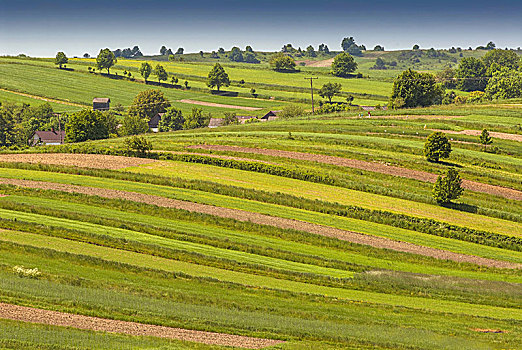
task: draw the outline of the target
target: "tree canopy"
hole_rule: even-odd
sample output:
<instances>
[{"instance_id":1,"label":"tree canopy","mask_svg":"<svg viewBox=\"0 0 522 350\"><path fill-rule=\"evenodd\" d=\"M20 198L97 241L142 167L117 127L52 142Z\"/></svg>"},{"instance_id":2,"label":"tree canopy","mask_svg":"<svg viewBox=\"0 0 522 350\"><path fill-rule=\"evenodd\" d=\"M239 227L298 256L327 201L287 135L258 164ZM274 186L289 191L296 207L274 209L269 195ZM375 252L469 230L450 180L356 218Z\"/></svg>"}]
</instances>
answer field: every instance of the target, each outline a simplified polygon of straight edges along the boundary
<instances>
[{"instance_id":1,"label":"tree canopy","mask_svg":"<svg viewBox=\"0 0 522 350\"><path fill-rule=\"evenodd\" d=\"M521 60L517 53L511 50L493 49L488 52L482 59L486 67L489 68L492 64L496 63L501 67L505 67L511 69L518 69L521 65Z\"/></svg>"},{"instance_id":2,"label":"tree canopy","mask_svg":"<svg viewBox=\"0 0 522 350\"><path fill-rule=\"evenodd\" d=\"M332 98L337 94L341 92L342 88L342 85L338 83L333 83L329 82L325 84L324 84L320 90L319 91L319 95L324 98L328 98L329 102L331 103Z\"/></svg>"},{"instance_id":3,"label":"tree canopy","mask_svg":"<svg viewBox=\"0 0 522 350\"><path fill-rule=\"evenodd\" d=\"M230 84L229 76L228 75L223 68L219 63L216 63L210 72L209 72L207 80L207 84L210 88L217 87L218 92L220 90L221 86L229 86Z\"/></svg>"},{"instance_id":4,"label":"tree canopy","mask_svg":"<svg viewBox=\"0 0 522 350\"><path fill-rule=\"evenodd\" d=\"M161 90L149 89L150 90L145 90L138 93L128 111L129 115L134 116L138 116L139 118L149 120L157 114L165 112L166 108L170 107L170 103L165 97Z\"/></svg>"},{"instance_id":5,"label":"tree canopy","mask_svg":"<svg viewBox=\"0 0 522 350\"><path fill-rule=\"evenodd\" d=\"M438 162L442 158L448 158L452 150L451 145L448 139L444 133L440 132L435 132L429 135L425 143L424 150L424 154L429 162Z\"/></svg>"},{"instance_id":6,"label":"tree canopy","mask_svg":"<svg viewBox=\"0 0 522 350\"><path fill-rule=\"evenodd\" d=\"M492 77L490 78L486 87L485 91L487 98L494 99L501 99L518 98L522 97L522 72L504 67L499 70L494 72Z\"/></svg>"},{"instance_id":7,"label":"tree canopy","mask_svg":"<svg viewBox=\"0 0 522 350\"><path fill-rule=\"evenodd\" d=\"M486 72L486 67L482 60L477 59L473 57L464 57L460 62L459 66L455 72L455 77L457 80L457 86L460 90L465 91L484 91L487 83L487 78L485 78Z\"/></svg>"},{"instance_id":8,"label":"tree canopy","mask_svg":"<svg viewBox=\"0 0 522 350\"><path fill-rule=\"evenodd\" d=\"M210 116L205 116L203 113L202 109L197 108L193 108L191 114L185 118L184 124L183 125L183 129L193 129L208 126L210 118Z\"/></svg>"},{"instance_id":9,"label":"tree canopy","mask_svg":"<svg viewBox=\"0 0 522 350\"><path fill-rule=\"evenodd\" d=\"M270 60L270 64L273 69L279 71L294 71L296 65L295 60L291 57L281 52L280 52L271 56Z\"/></svg>"},{"instance_id":10,"label":"tree canopy","mask_svg":"<svg viewBox=\"0 0 522 350\"><path fill-rule=\"evenodd\" d=\"M181 130L185 121L181 110L177 109L174 107L169 107L163 115L159 123L158 127L160 132L169 131Z\"/></svg>"},{"instance_id":11,"label":"tree canopy","mask_svg":"<svg viewBox=\"0 0 522 350\"><path fill-rule=\"evenodd\" d=\"M65 125L65 133L66 131L65 141L70 142L81 142L91 140L103 139L108 138L110 134L115 134L116 130L117 122L113 113L96 111L86 109L79 112L69 115L67 119L67 123Z\"/></svg>"},{"instance_id":12,"label":"tree canopy","mask_svg":"<svg viewBox=\"0 0 522 350\"><path fill-rule=\"evenodd\" d=\"M458 172L458 171L453 168L449 168L444 175L439 175L434 185L432 192L434 198L438 204L447 204L451 202L451 201L460 197L464 191L462 187L462 181Z\"/></svg>"},{"instance_id":13,"label":"tree canopy","mask_svg":"<svg viewBox=\"0 0 522 350\"><path fill-rule=\"evenodd\" d=\"M162 65L158 64L157 64L154 70L154 74L155 74L157 78L159 83L161 83L161 81L166 81L168 78L168 74Z\"/></svg>"},{"instance_id":14,"label":"tree canopy","mask_svg":"<svg viewBox=\"0 0 522 350\"><path fill-rule=\"evenodd\" d=\"M142 63L138 71L141 74L145 81L146 82L152 71L152 67L149 63L145 62L143 63Z\"/></svg>"},{"instance_id":15,"label":"tree canopy","mask_svg":"<svg viewBox=\"0 0 522 350\"><path fill-rule=\"evenodd\" d=\"M357 64L354 59L350 54L346 53L342 53L336 56L335 55L332 65L332 74L339 77L349 77L357 68Z\"/></svg>"},{"instance_id":16,"label":"tree canopy","mask_svg":"<svg viewBox=\"0 0 522 350\"><path fill-rule=\"evenodd\" d=\"M243 62L244 60L243 55L239 47L233 47L228 57L229 57L230 60L236 62Z\"/></svg>"},{"instance_id":17,"label":"tree canopy","mask_svg":"<svg viewBox=\"0 0 522 350\"><path fill-rule=\"evenodd\" d=\"M481 135L479 135L479 142L484 145L484 151L488 150L487 149L487 145L491 144L493 141L487 129L483 129L481 133Z\"/></svg>"},{"instance_id":18,"label":"tree canopy","mask_svg":"<svg viewBox=\"0 0 522 350\"><path fill-rule=\"evenodd\" d=\"M427 73L419 73L410 69L401 73L394 82L391 99L391 106L396 108L407 107L407 108L420 106L423 107L441 103L444 95L444 88L441 84L437 84L434 75Z\"/></svg>"},{"instance_id":19,"label":"tree canopy","mask_svg":"<svg viewBox=\"0 0 522 350\"><path fill-rule=\"evenodd\" d=\"M108 48L100 50L96 60L96 65L98 70L107 69L107 74L110 74L110 68L116 64L117 60L114 54L110 49L109 50Z\"/></svg>"},{"instance_id":20,"label":"tree canopy","mask_svg":"<svg viewBox=\"0 0 522 350\"><path fill-rule=\"evenodd\" d=\"M55 61L55 65L58 65L61 70L62 68L62 66L68 63L68 59L65 54L64 52L59 52L56 54Z\"/></svg>"}]
</instances>

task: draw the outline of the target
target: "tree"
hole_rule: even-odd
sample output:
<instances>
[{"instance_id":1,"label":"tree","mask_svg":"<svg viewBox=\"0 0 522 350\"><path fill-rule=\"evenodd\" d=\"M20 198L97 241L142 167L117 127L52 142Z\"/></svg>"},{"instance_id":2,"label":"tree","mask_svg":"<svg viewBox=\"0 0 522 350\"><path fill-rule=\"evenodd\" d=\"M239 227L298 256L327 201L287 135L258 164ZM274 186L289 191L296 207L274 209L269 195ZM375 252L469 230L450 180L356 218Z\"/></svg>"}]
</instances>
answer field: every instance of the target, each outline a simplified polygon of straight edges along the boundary
<instances>
[{"instance_id":1,"label":"tree","mask_svg":"<svg viewBox=\"0 0 522 350\"><path fill-rule=\"evenodd\" d=\"M306 49L306 55L309 57L316 57L317 55L315 51L313 46L311 45L309 45Z\"/></svg>"},{"instance_id":2,"label":"tree","mask_svg":"<svg viewBox=\"0 0 522 350\"><path fill-rule=\"evenodd\" d=\"M522 97L522 72L503 67L496 71L493 75L489 80L485 90L486 97L492 99L501 99L518 98Z\"/></svg>"},{"instance_id":3,"label":"tree","mask_svg":"<svg viewBox=\"0 0 522 350\"><path fill-rule=\"evenodd\" d=\"M442 71L438 72L435 77L437 82L443 84L445 88L449 88L451 89L456 87L457 83L455 76L456 73L454 69L447 67L449 68L446 68Z\"/></svg>"},{"instance_id":4,"label":"tree","mask_svg":"<svg viewBox=\"0 0 522 350\"><path fill-rule=\"evenodd\" d=\"M355 45L355 41L353 37L346 37L342 39L341 46L343 50L343 51L347 51L351 46Z\"/></svg>"},{"instance_id":5,"label":"tree","mask_svg":"<svg viewBox=\"0 0 522 350\"><path fill-rule=\"evenodd\" d=\"M136 114L128 114L123 118L121 131L122 135L137 135L145 133L149 130L148 119L143 118Z\"/></svg>"},{"instance_id":6,"label":"tree","mask_svg":"<svg viewBox=\"0 0 522 350\"><path fill-rule=\"evenodd\" d=\"M490 68L493 64L497 64L501 67L517 70L520 66L520 60L519 56L515 52L511 50L493 49L488 52L482 59L486 68Z\"/></svg>"},{"instance_id":7,"label":"tree","mask_svg":"<svg viewBox=\"0 0 522 350\"><path fill-rule=\"evenodd\" d=\"M491 42L487 42L489 43L487 44L485 49L488 50L492 50L496 48L496 44L494 42L490 41Z\"/></svg>"},{"instance_id":8,"label":"tree","mask_svg":"<svg viewBox=\"0 0 522 350\"><path fill-rule=\"evenodd\" d=\"M194 108L193 107L191 114L186 118L184 123L183 125L183 129L192 129L204 127L209 125L208 124L210 119L210 117L206 116L203 115L202 109Z\"/></svg>"},{"instance_id":9,"label":"tree","mask_svg":"<svg viewBox=\"0 0 522 350\"><path fill-rule=\"evenodd\" d=\"M232 61L237 62L243 62L244 59L242 54L240 48L236 47L233 47L229 55L229 59Z\"/></svg>"},{"instance_id":10,"label":"tree","mask_svg":"<svg viewBox=\"0 0 522 350\"><path fill-rule=\"evenodd\" d=\"M256 55L252 52L246 52L244 56L244 61L247 63L260 63L260 62L256 57Z\"/></svg>"},{"instance_id":11,"label":"tree","mask_svg":"<svg viewBox=\"0 0 522 350\"><path fill-rule=\"evenodd\" d=\"M350 54L346 53L342 53L336 56L335 55L332 65L332 74L339 77L349 77L350 73L354 72L357 68L357 64L354 59Z\"/></svg>"},{"instance_id":12,"label":"tree","mask_svg":"<svg viewBox=\"0 0 522 350\"><path fill-rule=\"evenodd\" d=\"M379 45L376 45L373 50L376 51L385 51L383 46Z\"/></svg>"},{"instance_id":13,"label":"tree","mask_svg":"<svg viewBox=\"0 0 522 350\"><path fill-rule=\"evenodd\" d=\"M164 68L164 67L159 64L157 64L154 70L154 73L158 79L158 82L161 83L161 81L166 81L168 78L168 74Z\"/></svg>"},{"instance_id":14,"label":"tree","mask_svg":"<svg viewBox=\"0 0 522 350\"><path fill-rule=\"evenodd\" d=\"M176 52L175 54L178 55L183 55L184 53L184 48L180 47L179 47Z\"/></svg>"},{"instance_id":15,"label":"tree","mask_svg":"<svg viewBox=\"0 0 522 350\"><path fill-rule=\"evenodd\" d=\"M229 86L230 84L229 76L228 75L223 68L219 63L216 63L208 75L207 84L210 88L217 87L218 92L219 91L221 86Z\"/></svg>"},{"instance_id":16,"label":"tree","mask_svg":"<svg viewBox=\"0 0 522 350\"><path fill-rule=\"evenodd\" d=\"M145 155L152 150L152 143L142 136L136 136L134 135L124 140L124 144L125 150L129 153L134 153L138 155Z\"/></svg>"},{"instance_id":17,"label":"tree","mask_svg":"<svg viewBox=\"0 0 522 350\"><path fill-rule=\"evenodd\" d=\"M114 127L115 129L114 121L109 120L107 113L85 109L79 112L69 115L67 122L65 125L65 130L66 134L65 141L70 142L81 142L89 140L105 139L109 137L110 134L115 133Z\"/></svg>"},{"instance_id":18,"label":"tree","mask_svg":"<svg viewBox=\"0 0 522 350\"><path fill-rule=\"evenodd\" d=\"M451 145L448 139L444 133L440 132L435 132L428 136L424 146L424 154L429 162L438 162L440 158L448 158L452 150Z\"/></svg>"},{"instance_id":19,"label":"tree","mask_svg":"<svg viewBox=\"0 0 522 350\"><path fill-rule=\"evenodd\" d=\"M164 56L165 54L166 56L167 50L166 46L162 46L160 49L160 55Z\"/></svg>"},{"instance_id":20,"label":"tree","mask_svg":"<svg viewBox=\"0 0 522 350\"><path fill-rule=\"evenodd\" d=\"M223 125L233 125L238 124L240 123L236 115L236 113L232 112L225 112L224 114L224 118Z\"/></svg>"},{"instance_id":21,"label":"tree","mask_svg":"<svg viewBox=\"0 0 522 350\"><path fill-rule=\"evenodd\" d=\"M461 60L458 68L455 73L455 77L457 80L457 86L460 90L465 91L484 91L487 83L487 78L485 78L486 72L486 68L482 60L477 59L473 57L466 57Z\"/></svg>"},{"instance_id":22,"label":"tree","mask_svg":"<svg viewBox=\"0 0 522 350\"><path fill-rule=\"evenodd\" d=\"M139 69L139 72L144 79L146 84L148 78L150 75L152 71L152 67L149 63L145 62L143 63L142 63Z\"/></svg>"},{"instance_id":23,"label":"tree","mask_svg":"<svg viewBox=\"0 0 522 350\"><path fill-rule=\"evenodd\" d=\"M373 67L369 68L371 69L380 70L385 70L386 68L386 64L384 60L380 57L378 57Z\"/></svg>"},{"instance_id":24,"label":"tree","mask_svg":"<svg viewBox=\"0 0 522 350\"><path fill-rule=\"evenodd\" d=\"M445 176L439 175L435 183L432 191L433 197L439 205L447 204L451 202L451 201L460 197L464 191L462 187L462 180L459 175L458 171L453 168L450 168L446 171Z\"/></svg>"},{"instance_id":25,"label":"tree","mask_svg":"<svg viewBox=\"0 0 522 350\"><path fill-rule=\"evenodd\" d=\"M0 105L0 146L4 147L8 147L14 144L16 139L15 128L14 106Z\"/></svg>"},{"instance_id":26,"label":"tree","mask_svg":"<svg viewBox=\"0 0 522 350\"><path fill-rule=\"evenodd\" d=\"M306 113L303 107L298 105L286 105L286 106L282 108L281 112L277 115L281 118L293 118L302 116Z\"/></svg>"},{"instance_id":27,"label":"tree","mask_svg":"<svg viewBox=\"0 0 522 350\"><path fill-rule=\"evenodd\" d=\"M153 117L159 113L164 113L169 106L170 108L170 103L165 97L162 91L158 90L151 89L145 90L138 93L129 109L128 114L131 116L137 116L142 119L149 121Z\"/></svg>"},{"instance_id":28,"label":"tree","mask_svg":"<svg viewBox=\"0 0 522 350\"><path fill-rule=\"evenodd\" d=\"M483 129L480 136L479 137L479 142L484 145L484 151L488 150L487 149L487 145L492 144L493 141L488 132L487 129Z\"/></svg>"},{"instance_id":29,"label":"tree","mask_svg":"<svg viewBox=\"0 0 522 350\"><path fill-rule=\"evenodd\" d=\"M412 49L412 50L416 51L420 49L420 46L417 44L415 44Z\"/></svg>"},{"instance_id":30,"label":"tree","mask_svg":"<svg viewBox=\"0 0 522 350\"><path fill-rule=\"evenodd\" d=\"M220 47L218 50L218 53L221 55L225 54L225 52L224 48Z\"/></svg>"},{"instance_id":31,"label":"tree","mask_svg":"<svg viewBox=\"0 0 522 350\"><path fill-rule=\"evenodd\" d=\"M283 53L280 52L273 55L272 55L269 62L272 68L277 71L294 71L296 65L295 60L291 57Z\"/></svg>"},{"instance_id":32,"label":"tree","mask_svg":"<svg viewBox=\"0 0 522 350\"><path fill-rule=\"evenodd\" d=\"M323 53L328 54L330 53L328 46L325 44L320 44L318 48L318 51Z\"/></svg>"},{"instance_id":33,"label":"tree","mask_svg":"<svg viewBox=\"0 0 522 350\"><path fill-rule=\"evenodd\" d=\"M169 107L163 115L159 123L158 127L160 132L181 130L185 121L181 110L177 109L174 107Z\"/></svg>"},{"instance_id":34,"label":"tree","mask_svg":"<svg viewBox=\"0 0 522 350\"><path fill-rule=\"evenodd\" d=\"M331 103L332 98L342 90L342 85L339 83L333 83L327 82L329 83L324 84L320 90L319 91L319 95L324 98L328 98L330 103Z\"/></svg>"},{"instance_id":35,"label":"tree","mask_svg":"<svg viewBox=\"0 0 522 350\"><path fill-rule=\"evenodd\" d=\"M97 57L96 62L97 68L98 70L107 69L107 73L109 76L110 72L110 68L116 64L117 60L114 54L110 49L106 48L107 49L100 50L100 51Z\"/></svg>"},{"instance_id":36,"label":"tree","mask_svg":"<svg viewBox=\"0 0 522 350\"><path fill-rule=\"evenodd\" d=\"M90 58L90 54L88 53L84 53L83 56L83 58Z\"/></svg>"},{"instance_id":37,"label":"tree","mask_svg":"<svg viewBox=\"0 0 522 350\"><path fill-rule=\"evenodd\" d=\"M56 55L55 61L55 65L58 65L60 70L61 69L63 65L68 63L68 59L65 54L64 52L58 52Z\"/></svg>"},{"instance_id":38,"label":"tree","mask_svg":"<svg viewBox=\"0 0 522 350\"><path fill-rule=\"evenodd\" d=\"M444 95L444 88L441 84L437 84L433 75L428 73L419 73L410 69L403 72L395 79L393 87L391 99L392 105L398 106L395 100L399 100L403 103L402 107L407 107L407 108L420 106L423 107L429 106L435 104L440 104Z\"/></svg>"},{"instance_id":39,"label":"tree","mask_svg":"<svg viewBox=\"0 0 522 350\"><path fill-rule=\"evenodd\" d=\"M254 53L254 52L251 46L247 45L249 46L246 46L245 51L246 52Z\"/></svg>"}]
</instances>

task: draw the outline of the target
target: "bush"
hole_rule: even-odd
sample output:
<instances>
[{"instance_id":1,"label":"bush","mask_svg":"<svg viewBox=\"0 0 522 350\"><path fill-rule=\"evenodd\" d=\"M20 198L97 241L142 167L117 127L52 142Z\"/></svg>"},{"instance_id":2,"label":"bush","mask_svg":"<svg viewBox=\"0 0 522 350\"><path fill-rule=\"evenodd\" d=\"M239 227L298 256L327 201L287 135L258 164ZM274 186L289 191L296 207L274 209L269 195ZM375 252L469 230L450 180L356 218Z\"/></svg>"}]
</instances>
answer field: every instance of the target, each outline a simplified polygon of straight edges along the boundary
<instances>
[{"instance_id":1,"label":"bush","mask_svg":"<svg viewBox=\"0 0 522 350\"><path fill-rule=\"evenodd\" d=\"M437 179L434 185L432 193L434 198L438 204L448 204L453 200L459 198L462 194L464 190L461 185L462 181L459 174L457 170L451 168L447 170L444 177L441 173Z\"/></svg>"},{"instance_id":2,"label":"bush","mask_svg":"<svg viewBox=\"0 0 522 350\"><path fill-rule=\"evenodd\" d=\"M152 143L145 138L146 137L138 136L133 136L124 140L124 146L126 151L130 154L145 155L152 150Z\"/></svg>"},{"instance_id":3,"label":"bush","mask_svg":"<svg viewBox=\"0 0 522 350\"><path fill-rule=\"evenodd\" d=\"M292 118L301 116L305 114L305 111L303 107L296 105L290 105L283 107L283 108L280 114L281 119L282 118Z\"/></svg>"},{"instance_id":4,"label":"bush","mask_svg":"<svg viewBox=\"0 0 522 350\"><path fill-rule=\"evenodd\" d=\"M444 133L440 132L433 132L427 139L424 148L424 154L429 162L438 162L440 158L448 158L452 150L451 145L448 139Z\"/></svg>"},{"instance_id":5,"label":"bush","mask_svg":"<svg viewBox=\"0 0 522 350\"><path fill-rule=\"evenodd\" d=\"M37 278L41 276L41 272L36 268L31 269L25 268L22 266L18 266L18 265L13 267L13 272L17 274L22 277Z\"/></svg>"}]
</instances>

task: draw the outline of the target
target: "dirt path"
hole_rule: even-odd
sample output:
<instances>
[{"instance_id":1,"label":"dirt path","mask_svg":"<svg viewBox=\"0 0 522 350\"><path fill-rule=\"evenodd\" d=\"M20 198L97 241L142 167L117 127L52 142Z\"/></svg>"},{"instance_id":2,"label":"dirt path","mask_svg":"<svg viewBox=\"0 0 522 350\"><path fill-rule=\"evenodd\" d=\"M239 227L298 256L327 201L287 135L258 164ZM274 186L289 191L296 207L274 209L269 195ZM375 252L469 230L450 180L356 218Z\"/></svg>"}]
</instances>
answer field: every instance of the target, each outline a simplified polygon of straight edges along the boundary
<instances>
[{"instance_id":1,"label":"dirt path","mask_svg":"<svg viewBox=\"0 0 522 350\"><path fill-rule=\"evenodd\" d=\"M106 155L92 154L77 154L55 153L43 153L39 154L0 154L0 162L12 162L35 163L83 167L102 169L109 169L114 170L156 162L155 160L148 159Z\"/></svg>"},{"instance_id":2,"label":"dirt path","mask_svg":"<svg viewBox=\"0 0 522 350\"><path fill-rule=\"evenodd\" d=\"M206 106L213 107L227 108L234 109L239 109L243 110L252 111L262 110L262 108L252 107L240 106L223 104L206 102L194 100L186 99L176 101L178 102L190 104Z\"/></svg>"},{"instance_id":3,"label":"dirt path","mask_svg":"<svg viewBox=\"0 0 522 350\"><path fill-rule=\"evenodd\" d=\"M518 134L514 134L498 132L494 132L490 131L489 134L491 137L501 139L522 142L522 135ZM445 130L435 129L431 129L429 130L441 132L449 134L457 134L464 135L477 136L481 135L482 130L465 130L459 131Z\"/></svg>"},{"instance_id":4,"label":"dirt path","mask_svg":"<svg viewBox=\"0 0 522 350\"><path fill-rule=\"evenodd\" d=\"M6 184L29 188L61 191L71 193L78 193L106 198L129 200L163 207L180 209L248 222L288 229L293 229L364 245L427 256L445 260L450 260L458 262L466 262L485 266L501 268L521 268L522 264L518 264L451 252L433 248L421 246L410 243L383 238L306 222L239 210L166 198L157 196L124 191L80 186L37 181L0 178L0 184Z\"/></svg>"},{"instance_id":5,"label":"dirt path","mask_svg":"<svg viewBox=\"0 0 522 350\"><path fill-rule=\"evenodd\" d=\"M283 343L283 341L227 334L176 328L147 324L94 317L26 307L15 305L0 303L0 318L19 321L89 330L114 333L121 333L136 336L149 336L195 342L213 345L229 346L253 349L258 349Z\"/></svg>"},{"instance_id":6,"label":"dirt path","mask_svg":"<svg viewBox=\"0 0 522 350\"><path fill-rule=\"evenodd\" d=\"M304 60L296 61L296 65L297 63L298 65L303 62L304 62L306 66L311 67L330 67L333 62L334 59L332 58L330 59L316 61L308 60Z\"/></svg>"},{"instance_id":7,"label":"dirt path","mask_svg":"<svg viewBox=\"0 0 522 350\"><path fill-rule=\"evenodd\" d=\"M187 147L193 149L202 149L220 151L226 151L261 154L271 156L318 162L321 163L347 167L376 172L384 174L414 179L417 180L434 183L437 179L437 175L422 171L386 165L385 164L325 155L295 152L271 149L264 149L243 147L222 145L196 145ZM463 179L462 186L469 190L491 194L514 200L522 200L522 192L514 189L491 185Z\"/></svg>"},{"instance_id":8,"label":"dirt path","mask_svg":"<svg viewBox=\"0 0 522 350\"><path fill-rule=\"evenodd\" d=\"M82 108L86 108L87 106L79 104L68 102L63 101L49 98L46 98L38 96L25 93L17 92L0 88L0 92L1 91L18 95L48 102L50 102L65 105L73 106Z\"/></svg>"}]
</instances>

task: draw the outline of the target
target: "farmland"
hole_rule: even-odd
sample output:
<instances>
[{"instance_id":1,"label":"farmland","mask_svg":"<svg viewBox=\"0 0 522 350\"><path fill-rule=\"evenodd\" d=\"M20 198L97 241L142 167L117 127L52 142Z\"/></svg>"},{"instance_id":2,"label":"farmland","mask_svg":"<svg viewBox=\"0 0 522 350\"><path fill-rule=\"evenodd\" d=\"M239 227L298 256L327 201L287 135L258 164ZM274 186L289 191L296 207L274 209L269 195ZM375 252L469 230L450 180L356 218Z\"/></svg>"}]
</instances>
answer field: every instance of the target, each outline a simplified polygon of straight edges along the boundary
<instances>
[{"instance_id":1,"label":"farmland","mask_svg":"<svg viewBox=\"0 0 522 350\"><path fill-rule=\"evenodd\" d=\"M474 103L366 112L353 105L351 110L321 115L308 113L267 122L142 134L138 139L150 142L151 148L139 151L129 148L129 138L112 134L106 139L52 146L5 146L0 152L0 349L224 349L228 348L307 349L519 349L522 330L522 158L521 99ZM412 61L411 51L369 52L356 60L363 78L334 78L320 61L330 59L335 54L321 54L292 73L273 71L268 64L268 53L258 53L260 64L236 63L224 58L211 59L208 54L187 54L184 61L155 56L133 59L119 58L110 75L93 70L96 59L70 58L65 69L58 69L50 58L0 57L0 102L4 105L49 103L55 112L71 114L91 106L93 97L109 97L119 123L138 92L152 88L161 90L168 101L187 116L194 107L221 119L226 112L256 116L292 106L310 110L309 76L317 75L316 88L328 82L341 84L343 92L332 100L340 103L353 94L355 104L365 106L385 105L390 99L394 77L405 68L436 72L455 65L463 57L482 57L483 51L466 51ZM459 198L443 205L433 197L433 188L439 174L451 169L459 171L464 192ZM424 150L427 137L435 131L444 132L451 143L452 155L440 162L427 162ZM205 83L209 70L219 61L232 80L224 94L212 93ZM147 83L137 71L143 62L163 64L170 78L160 85L152 75ZM386 70L371 70L377 57L398 64ZM483 128L489 130L493 144L485 145L478 141Z\"/></svg>"}]
</instances>

